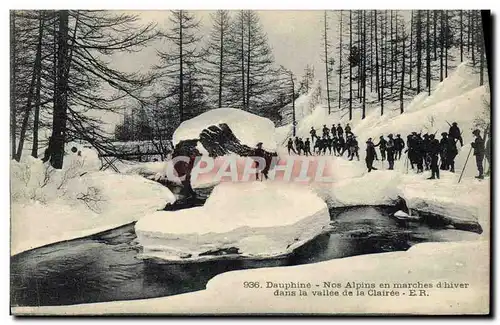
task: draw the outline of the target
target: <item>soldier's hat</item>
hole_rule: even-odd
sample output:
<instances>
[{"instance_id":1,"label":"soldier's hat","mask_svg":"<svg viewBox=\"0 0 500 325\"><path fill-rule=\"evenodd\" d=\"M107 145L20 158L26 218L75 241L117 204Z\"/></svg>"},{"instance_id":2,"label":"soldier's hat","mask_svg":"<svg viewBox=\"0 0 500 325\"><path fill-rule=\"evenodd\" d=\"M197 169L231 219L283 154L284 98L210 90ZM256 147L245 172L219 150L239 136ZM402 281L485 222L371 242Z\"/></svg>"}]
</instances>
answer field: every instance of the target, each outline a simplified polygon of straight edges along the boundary
<instances>
[{"instance_id":1,"label":"soldier's hat","mask_svg":"<svg viewBox=\"0 0 500 325\"><path fill-rule=\"evenodd\" d=\"M441 134L442 136L446 136L449 134L446 132L442 132Z\"/></svg>"},{"instance_id":2,"label":"soldier's hat","mask_svg":"<svg viewBox=\"0 0 500 325\"><path fill-rule=\"evenodd\" d=\"M480 130L479 129L475 129L472 133L475 135L480 134Z\"/></svg>"},{"instance_id":3,"label":"soldier's hat","mask_svg":"<svg viewBox=\"0 0 500 325\"><path fill-rule=\"evenodd\" d=\"M397 133L397 137L400 137L402 135L398 134Z\"/></svg>"},{"instance_id":4,"label":"soldier's hat","mask_svg":"<svg viewBox=\"0 0 500 325\"><path fill-rule=\"evenodd\" d=\"M457 126L457 122L453 122L452 124L453 126Z\"/></svg>"},{"instance_id":5,"label":"soldier's hat","mask_svg":"<svg viewBox=\"0 0 500 325\"><path fill-rule=\"evenodd\" d=\"M373 141L372 140L372 138L368 138L368 141L367 142Z\"/></svg>"},{"instance_id":6,"label":"soldier's hat","mask_svg":"<svg viewBox=\"0 0 500 325\"><path fill-rule=\"evenodd\" d=\"M392 138L393 136L392 132L391 134L388 135L388 137Z\"/></svg>"},{"instance_id":7,"label":"soldier's hat","mask_svg":"<svg viewBox=\"0 0 500 325\"><path fill-rule=\"evenodd\" d=\"M259 147L263 145L263 143L262 142L258 142L256 146Z\"/></svg>"}]
</instances>

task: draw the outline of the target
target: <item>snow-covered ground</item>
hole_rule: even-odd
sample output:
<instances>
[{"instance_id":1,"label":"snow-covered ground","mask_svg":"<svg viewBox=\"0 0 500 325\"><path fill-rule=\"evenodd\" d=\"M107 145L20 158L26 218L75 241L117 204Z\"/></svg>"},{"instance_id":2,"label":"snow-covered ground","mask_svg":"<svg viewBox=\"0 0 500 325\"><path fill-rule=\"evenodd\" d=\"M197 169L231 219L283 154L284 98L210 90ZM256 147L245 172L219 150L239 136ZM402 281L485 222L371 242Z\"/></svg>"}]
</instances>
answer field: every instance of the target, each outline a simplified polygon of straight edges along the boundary
<instances>
[{"instance_id":1,"label":"snow-covered ground","mask_svg":"<svg viewBox=\"0 0 500 325\"><path fill-rule=\"evenodd\" d=\"M329 223L330 217L326 204L306 187L300 185L265 182L253 182L249 183L222 183L216 186L204 206L178 211L158 211L139 220L135 226L138 241L145 248L142 256L184 261L201 260L222 257L212 253L233 250L233 256L266 258L286 254L323 232Z\"/></svg>"},{"instance_id":2,"label":"snow-covered ground","mask_svg":"<svg viewBox=\"0 0 500 325\"><path fill-rule=\"evenodd\" d=\"M89 149L81 148L81 155L67 150L62 170L55 170L51 166L31 157L24 157L20 163L13 161L11 165L11 210L11 255L52 243L81 237L117 227L137 220L144 215L163 208L168 203L175 202L175 197L166 187L137 175L126 175L114 173L110 171L98 171L99 163L96 153ZM71 143L67 148L72 148Z\"/></svg>"},{"instance_id":3,"label":"snow-covered ground","mask_svg":"<svg viewBox=\"0 0 500 325\"><path fill-rule=\"evenodd\" d=\"M351 314L356 313L373 314L485 314L489 312L490 275L489 270L489 245L487 241L480 240L472 242L442 243L430 243L418 244L407 251L357 256L298 266L267 268L226 272L215 277L208 282L206 290L162 298L75 305L71 306L27 307L13 307L13 314L65 315L140 314L198 314L202 313L217 314L265 313L318 314ZM416 290L418 296L410 296L409 290L400 289L400 296L376 296L370 295L346 297L342 293L347 282L374 283L380 292L379 283L430 283L434 287L425 291L430 296L419 296L420 292ZM275 288L267 288L268 283L311 283L313 289L308 289L308 296L274 296ZM344 287L338 291L341 296L313 296L311 291L323 289L323 282L339 283ZM439 282L468 283L467 288L441 289L435 288ZM250 282L258 282L263 288L254 289L243 286Z\"/></svg>"}]
</instances>

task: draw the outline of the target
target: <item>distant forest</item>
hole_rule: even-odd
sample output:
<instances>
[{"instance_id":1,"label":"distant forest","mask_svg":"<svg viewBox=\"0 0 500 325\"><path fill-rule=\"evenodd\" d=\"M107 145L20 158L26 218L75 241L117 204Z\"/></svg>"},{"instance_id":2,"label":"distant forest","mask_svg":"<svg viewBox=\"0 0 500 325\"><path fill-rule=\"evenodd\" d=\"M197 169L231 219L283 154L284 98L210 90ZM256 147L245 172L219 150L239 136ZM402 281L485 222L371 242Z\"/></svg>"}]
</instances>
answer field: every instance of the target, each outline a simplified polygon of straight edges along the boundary
<instances>
[{"instance_id":1,"label":"distant forest","mask_svg":"<svg viewBox=\"0 0 500 325\"><path fill-rule=\"evenodd\" d=\"M220 107L239 108L270 119L280 126L284 116L294 111L294 99L313 90L321 96L330 113L342 109L351 119L355 112L365 118L367 105L377 105L382 115L389 101L400 103L399 108L403 114L405 100L423 91L431 92L432 84L447 77L451 62L470 60L480 73L482 85L485 81L485 53L480 11L458 10L441 11L421 10L405 13L389 10L324 11L323 30L318 31L318 49L322 54L324 66L323 72L306 65L300 77L275 61L257 12L249 10L237 11L218 10L211 14L211 30L208 36L200 33L200 22L192 12L181 10L165 12L170 22L168 30L160 28L154 23L141 25L137 16L126 12L69 10L47 11L10 11L11 123L11 158L20 161L26 142L30 143L32 157L39 157L39 147L48 146L53 168L62 168L65 143L76 140L88 142L100 151L112 151L111 141L149 140L162 142L169 139L179 124L208 110ZM158 39L165 40L168 50L156 52L158 64L149 71L128 73L112 68L112 55L140 51ZM99 115L103 112L114 112L124 116L112 135L105 132ZM324 89L313 89L316 80L323 80ZM51 134L50 139L40 139L41 129ZM332 30L333 24L337 24L335 36Z\"/></svg>"}]
</instances>

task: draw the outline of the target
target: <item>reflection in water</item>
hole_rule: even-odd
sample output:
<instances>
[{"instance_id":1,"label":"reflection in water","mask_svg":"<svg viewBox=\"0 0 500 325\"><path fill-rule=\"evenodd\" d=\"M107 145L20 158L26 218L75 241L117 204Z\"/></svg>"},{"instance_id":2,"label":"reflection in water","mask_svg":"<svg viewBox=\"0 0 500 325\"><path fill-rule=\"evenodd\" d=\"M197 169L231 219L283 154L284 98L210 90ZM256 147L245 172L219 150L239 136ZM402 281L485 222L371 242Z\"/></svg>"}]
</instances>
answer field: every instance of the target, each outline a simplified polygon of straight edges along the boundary
<instances>
[{"instance_id":1,"label":"reflection in water","mask_svg":"<svg viewBox=\"0 0 500 325\"><path fill-rule=\"evenodd\" d=\"M333 230L299 248L289 257L265 260L223 260L181 264L156 263L152 261L141 261L135 256L143 250L137 242L133 224L89 237L56 244L19 254L11 258L11 295L12 305L60 305L157 297L172 295L204 289L207 282L217 274L233 270L311 263L355 255L405 250L416 243L428 241L460 240L465 232L434 229L420 223L401 224L391 217L384 208L364 207L331 210ZM445 237L442 232L448 233Z\"/></svg>"}]
</instances>

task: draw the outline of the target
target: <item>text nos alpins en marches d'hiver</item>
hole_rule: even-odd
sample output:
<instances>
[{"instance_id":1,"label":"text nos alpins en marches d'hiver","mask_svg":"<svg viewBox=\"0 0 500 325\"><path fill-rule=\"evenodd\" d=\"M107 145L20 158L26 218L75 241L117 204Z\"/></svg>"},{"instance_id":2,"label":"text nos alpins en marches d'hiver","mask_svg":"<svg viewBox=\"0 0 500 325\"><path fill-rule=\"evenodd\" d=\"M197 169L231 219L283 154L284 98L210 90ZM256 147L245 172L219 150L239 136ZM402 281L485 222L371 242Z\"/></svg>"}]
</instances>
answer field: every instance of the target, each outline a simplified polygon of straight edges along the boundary
<instances>
[{"instance_id":1,"label":"text nos alpins en marches d'hiver","mask_svg":"<svg viewBox=\"0 0 500 325\"><path fill-rule=\"evenodd\" d=\"M469 289L471 284L444 281L428 282L391 283L389 282L356 282L352 281L343 283L330 281L317 283L305 282L281 282L267 281L263 282L255 281L244 281L242 285L244 289L257 289L269 291L275 296L304 296L327 297L335 297L374 296L392 296L425 297L431 295L431 291L438 290Z\"/></svg>"}]
</instances>

